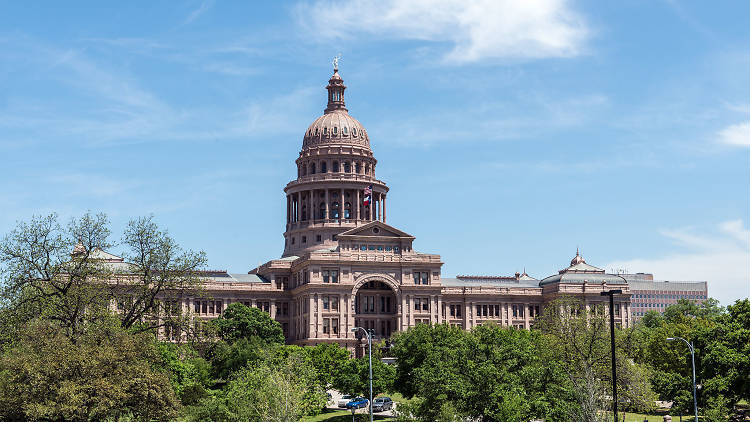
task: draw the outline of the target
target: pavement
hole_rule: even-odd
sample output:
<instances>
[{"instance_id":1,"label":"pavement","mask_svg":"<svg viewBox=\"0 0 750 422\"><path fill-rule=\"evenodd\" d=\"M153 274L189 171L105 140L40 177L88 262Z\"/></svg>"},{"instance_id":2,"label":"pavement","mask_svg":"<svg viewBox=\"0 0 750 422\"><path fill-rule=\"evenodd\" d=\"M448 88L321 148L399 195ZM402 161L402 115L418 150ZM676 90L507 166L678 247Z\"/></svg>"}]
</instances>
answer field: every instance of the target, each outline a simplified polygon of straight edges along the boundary
<instances>
[{"instance_id":1,"label":"pavement","mask_svg":"<svg viewBox=\"0 0 750 422\"><path fill-rule=\"evenodd\" d=\"M343 395L339 392L335 390L328 390L327 392L331 394L332 400L327 403L327 408L333 410L346 410L348 409L338 407L338 402ZM389 417L395 416L393 409L396 409L397 403L394 403L392 410L387 411L383 412L375 412L374 415L391 416ZM364 408L358 409L354 412L357 414L368 414L369 410L369 405Z\"/></svg>"}]
</instances>

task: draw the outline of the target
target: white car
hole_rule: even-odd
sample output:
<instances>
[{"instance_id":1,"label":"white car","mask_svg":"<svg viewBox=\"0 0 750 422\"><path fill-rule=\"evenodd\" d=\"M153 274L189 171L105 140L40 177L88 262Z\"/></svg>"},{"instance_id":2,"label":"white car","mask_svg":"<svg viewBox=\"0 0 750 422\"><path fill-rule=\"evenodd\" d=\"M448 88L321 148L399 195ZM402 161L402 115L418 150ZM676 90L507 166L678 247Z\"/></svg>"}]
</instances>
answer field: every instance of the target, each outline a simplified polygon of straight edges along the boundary
<instances>
[{"instance_id":1,"label":"white car","mask_svg":"<svg viewBox=\"0 0 750 422\"><path fill-rule=\"evenodd\" d=\"M337 405L340 408L346 408L347 403L353 398L353 396L348 394L345 394L338 400Z\"/></svg>"}]
</instances>

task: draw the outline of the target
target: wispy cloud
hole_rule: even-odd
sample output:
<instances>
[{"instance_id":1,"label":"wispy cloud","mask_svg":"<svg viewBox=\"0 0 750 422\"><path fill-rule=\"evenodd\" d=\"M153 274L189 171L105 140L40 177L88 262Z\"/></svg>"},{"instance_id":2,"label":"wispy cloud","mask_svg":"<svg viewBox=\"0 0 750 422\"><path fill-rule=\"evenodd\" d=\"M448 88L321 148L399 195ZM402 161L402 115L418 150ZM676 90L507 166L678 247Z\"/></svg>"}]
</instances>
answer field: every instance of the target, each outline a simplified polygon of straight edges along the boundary
<instances>
[{"instance_id":1,"label":"wispy cloud","mask_svg":"<svg viewBox=\"0 0 750 422\"><path fill-rule=\"evenodd\" d=\"M750 279L750 229L746 228L742 219L737 219L719 223L709 232L704 231L700 232L693 228L686 228L663 230L660 233L674 242L682 250L662 257L641 257L608 263L604 268L625 268L632 272L640 271L653 273L656 279L708 281L709 295L718 299L724 304L729 304L737 299L748 296L747 285Z\"/></svg>"},{"instance_id":2,"label":"wispy cloud","mask_svg":"<svg viewBox=\"0 0 750 422\"><path fill-rule=\"evenodd\" d=\"M191 23L197 19L207 11L214 5L214 0L204 0L197 9L193 10L188 16L183 23L186 25Z\"/></svg>"},{"instance_id":3,"label":"wispy cloud","mask_svg":"<svg viewBox=\"0 0 750 422\"><path fill-rule=\"evenodd\" d=\"M725 144L742 147L750 147L750 121L731 125L725 128L718 133L719 141Z\"/></svg>"},{"instance_id":4,"label":"wispy cloud","mask_svg":"<svg viewBox=\"0 0 750 422\"><path fill-rule=\"evenodd\" d=\"M351 38L359 36L376 36L380 38L419 40L437 43L447 43L453 47L443 54L443 59L447 62L459 64L491 59L525 59L575 56L581 54L590 32L583 18L563 0L516 1L512 0L423 0L409 1L387 0L383 1L367 0L342 1L332 0L319 0L300 4L294 10L298 23L307 28L311 35L325 40Z\"/></svg>"}]
</instances>

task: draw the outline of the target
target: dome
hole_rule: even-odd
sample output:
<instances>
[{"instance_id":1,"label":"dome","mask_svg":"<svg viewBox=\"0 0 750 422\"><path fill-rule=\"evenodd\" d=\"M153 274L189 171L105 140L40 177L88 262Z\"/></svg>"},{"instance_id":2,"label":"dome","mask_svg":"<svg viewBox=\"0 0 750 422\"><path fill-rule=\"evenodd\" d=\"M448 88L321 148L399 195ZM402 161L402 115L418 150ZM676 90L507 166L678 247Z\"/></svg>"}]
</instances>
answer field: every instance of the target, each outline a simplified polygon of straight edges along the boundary
<instances>
[{"instance_id":1,"label":"dome","mask_svg":"<svg viewBox=\"0 0 750 422\"><path fill-rule=\"evenodd\" d=\"M359 121L349 115L345 105L344 96L345 86L342 79L338 73L338 69L334 67L334 71L326 88L328 92L328 103L323 115L318 118L308 127L303 139L303 148L329 144L340 144L355 145L370 149L369 139L366 131Z\"/></svg>"},{"instance_id":2,"label":"dome","mask_svg":"<svg viewBox=\"0 0 750 422\"><path fill-rule=\"evenodd\" d=\"M584 259L580 254L578 249L577 248L576 255L571 261L571 267L581 263L586 263Z\"/></svg>"},{"instance_id":3,"label":"dome","mask_svg":"<svg viewBox=\"0 0 750 422\"><path fill-rule=\"evenodd\" d=\"M319 117L310 125L305 133L303 141L303 148L316 146L322 144L346 144L362 146L370 149L369 139L366 131L359 121L350 115L345 111L335 111L323 115Z\"/></svg>"}]
</instances>

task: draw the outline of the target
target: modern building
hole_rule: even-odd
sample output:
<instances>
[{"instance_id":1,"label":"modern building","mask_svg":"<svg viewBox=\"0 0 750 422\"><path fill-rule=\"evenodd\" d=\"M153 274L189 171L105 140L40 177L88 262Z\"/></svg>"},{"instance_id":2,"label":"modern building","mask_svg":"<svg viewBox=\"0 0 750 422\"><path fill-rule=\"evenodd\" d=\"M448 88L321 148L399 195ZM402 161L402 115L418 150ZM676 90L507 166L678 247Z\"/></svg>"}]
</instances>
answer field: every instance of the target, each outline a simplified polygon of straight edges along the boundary
<instances>
[{"instance_id":1,"label":"modern building","mask_svg":"<svg viewBox=\"0 0 750 422\"><path fill-rule=\"evenodd\" d=\"M414 235L387 224L387 200L389 189L386 182L376 177L377 164L366 128L348 113L344 100L345 84L335 68L327 87L327 105L323 113L304 131L301 151L296 159L297 175L286 185L285 246L281 257L265 263L245 274L230 274L222 271L206 274L206 298L185 298L182 305L201 319L215 318L231 303L239 302L265 310L281 324L288 342L303 345L332 341L353 349L359 342L352 330L355 326L372 329L377 337L386 338L395 332L422 323L447 323L467 329L491 321L504 326L529 329L548 303L561 295L573 295L583 300L587 307L607 303L601 292L612 288L623 289L623 294L616 297L615 312L618 325L629 326L632 322L629 287L625 279L590 265L577 253L568 267L540 281L524 273L509 277L461 276L445 279L440 271L443 263L439 254L416 251Z\"/></svg>"},{"instance_id":2,"label":"modern building","mask_svg":"<svg viewBox=\"0 0 750 422\"><path fill-rule=\"evenodd\" d=\"M655 311L662 314L668 306L678 303L681 298L701 303L708 298L707 281L682 281L654 280L653 274L645 273L636 273L634 274L618 274L630 284L632 316L634 321L638 321L647 311Z\"/></svg>"}]
</instances>

